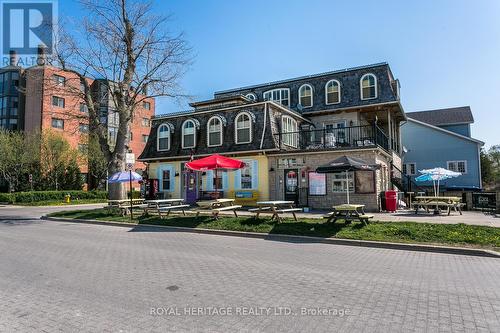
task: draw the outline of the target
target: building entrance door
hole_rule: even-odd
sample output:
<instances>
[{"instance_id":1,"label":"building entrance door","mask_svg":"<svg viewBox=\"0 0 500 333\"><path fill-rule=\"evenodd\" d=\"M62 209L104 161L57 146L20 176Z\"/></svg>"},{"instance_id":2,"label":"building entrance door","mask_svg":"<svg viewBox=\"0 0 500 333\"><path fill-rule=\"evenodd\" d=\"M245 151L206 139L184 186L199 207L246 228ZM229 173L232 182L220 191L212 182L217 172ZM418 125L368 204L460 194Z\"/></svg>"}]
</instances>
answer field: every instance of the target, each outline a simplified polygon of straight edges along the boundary
<instances>
[{"instance_id":1,"label":"building entrance door","mask_svg":"<svg viewBox=\"0 0 500 333\"><path fill-rule=\"evenodd\" d=\"M284 199L288 201L294 201L297 205L298 201L298 178L299 174L297 169L285 169L284 172Z\"/></svg>"},{"instance_id":2,"label":"building entrance door","mask_svg":"<svg viewBox=\"0 0 500 333\"><path fill-rule=\"evenodd\" d=\"M198 198L198 173L194 171L187 169L185 171L185 199L186 203L191 204L195 203Z\"/></svg>"}]
</instances>

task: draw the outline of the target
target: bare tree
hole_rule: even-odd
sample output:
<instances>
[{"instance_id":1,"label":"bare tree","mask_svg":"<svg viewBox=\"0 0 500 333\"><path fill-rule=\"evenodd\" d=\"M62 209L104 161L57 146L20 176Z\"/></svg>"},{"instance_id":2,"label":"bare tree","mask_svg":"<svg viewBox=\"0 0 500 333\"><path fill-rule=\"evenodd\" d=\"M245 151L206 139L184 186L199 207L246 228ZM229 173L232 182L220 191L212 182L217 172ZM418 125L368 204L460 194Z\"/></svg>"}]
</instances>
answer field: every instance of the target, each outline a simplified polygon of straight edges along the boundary
<instances>
[{"instance_id":1,"label":"bare tree","mask_svg":"<svg viewBox=\"0 0 500 333\"><path fill-rule=\"evenodd\" d=\"M102 151L108 163L108 172L112 174L125 169L125 155L127 151L129 127L141 104L149 98L164 96L176 98L183 96L179 86L179 81L191 62L191 51L182 34L175 34L168 31L170 17L154 14L152 3L138 0L81 0L85 14L80 24L71 24L71 34L67 25L58 27L58 41L55 48L55 54L51 60L53 64L74 75L78 83L72 85L71 93L79 96L87 106L90 131L96 136ZM116 138L110 145L107 119L100 114L100 107L105 99L118 116L118 122ZM110 186L110 198L121 198L124 194L120 186ZM92 88L94 80L98 81L103 93L98 95Z\"/></svg>"}]
</instances>

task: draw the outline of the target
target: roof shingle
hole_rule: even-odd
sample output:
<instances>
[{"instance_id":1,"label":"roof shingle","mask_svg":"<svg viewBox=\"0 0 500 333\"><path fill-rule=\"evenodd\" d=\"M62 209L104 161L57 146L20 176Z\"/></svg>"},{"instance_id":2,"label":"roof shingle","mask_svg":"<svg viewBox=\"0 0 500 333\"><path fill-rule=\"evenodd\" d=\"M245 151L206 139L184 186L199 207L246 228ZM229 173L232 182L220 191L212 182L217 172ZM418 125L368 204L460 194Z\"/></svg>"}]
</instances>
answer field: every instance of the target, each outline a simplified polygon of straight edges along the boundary
<instances>
[{"instance_id":1,"label":"roof shingle","mask_svg":"<svg viewBox=\"0 0 500 333\"><path fill-rule=\"evenodd\" d=\"M470 106L459 107L433 110L414 112L406 112L407 117L436 126L458 124L473 123L474 119L471 111Z\"/></svg>"}]
</instances>

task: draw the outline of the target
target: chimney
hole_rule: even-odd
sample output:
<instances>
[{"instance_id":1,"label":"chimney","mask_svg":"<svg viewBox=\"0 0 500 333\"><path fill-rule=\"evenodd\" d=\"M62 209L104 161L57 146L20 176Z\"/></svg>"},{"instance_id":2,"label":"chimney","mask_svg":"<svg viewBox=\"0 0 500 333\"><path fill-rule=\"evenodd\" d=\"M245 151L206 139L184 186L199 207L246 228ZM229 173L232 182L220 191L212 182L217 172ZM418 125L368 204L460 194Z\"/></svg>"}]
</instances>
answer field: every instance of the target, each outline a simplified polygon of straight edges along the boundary
<instances>
[{"instance_id":1,"label":"chimney","mask_svg":"<svg viewBox=\"0 0 500 333\"><path fill-rule=\"evenodd\" d=\"M41 44L38 45L37 54L37 65L40 66L44 66L46 63L46 49L45 45Z\"/></svg>"},{"instance_id":2,"label":"chimney","mask_svg":"<svg viewBox=\"0 0 500 333\"><path fill-rule=\"evenodd\" d=\"M9 66L17 66L18 59L17 58L17 52L14 50L10 50L9 53Z\"/></svg>"}]
</instances>

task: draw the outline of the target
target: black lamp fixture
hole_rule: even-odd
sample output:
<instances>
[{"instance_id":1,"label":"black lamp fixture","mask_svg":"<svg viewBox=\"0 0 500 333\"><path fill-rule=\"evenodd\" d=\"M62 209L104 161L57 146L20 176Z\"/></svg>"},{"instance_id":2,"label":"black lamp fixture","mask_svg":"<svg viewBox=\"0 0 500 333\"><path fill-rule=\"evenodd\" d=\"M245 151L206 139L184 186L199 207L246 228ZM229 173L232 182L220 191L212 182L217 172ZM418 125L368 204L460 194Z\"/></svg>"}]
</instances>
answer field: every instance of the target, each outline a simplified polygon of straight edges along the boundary
<instances>
[{"instance_id":1,"label":"black lamp fixture","mask_svg":"<svg viewBox=\"0 0 500 333\"><path fill-rule=\"evenodd\" d=\"M179 176L179 172L176 171L175 173L175 177L178 177Z\"/></svg>"}]
</instances>

